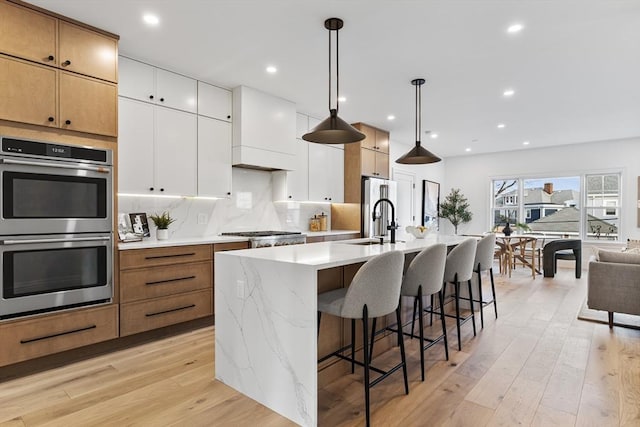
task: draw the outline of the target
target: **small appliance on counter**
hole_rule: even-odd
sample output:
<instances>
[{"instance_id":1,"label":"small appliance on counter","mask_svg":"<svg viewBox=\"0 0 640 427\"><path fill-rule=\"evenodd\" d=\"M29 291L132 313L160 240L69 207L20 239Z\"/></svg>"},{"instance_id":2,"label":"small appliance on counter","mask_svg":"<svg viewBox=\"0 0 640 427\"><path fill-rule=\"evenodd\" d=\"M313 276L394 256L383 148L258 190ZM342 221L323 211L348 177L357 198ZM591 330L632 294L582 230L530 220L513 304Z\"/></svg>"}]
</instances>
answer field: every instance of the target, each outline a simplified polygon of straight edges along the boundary
<instances>
[{"instance_id":1,"label":"small appliance on counter","mask_svg":"<svg viewBox=\"0 0 640 427\"><path fill-rule=\"evenodd\" d=\"M245 232L240 231L236 232L230 232L220 233L224 236L232 236L247 237L251 245L251 248L256 248L302 244L306 244L306 235L299 232L277 231L255 231Z\"/></svg>"}]
</instances>

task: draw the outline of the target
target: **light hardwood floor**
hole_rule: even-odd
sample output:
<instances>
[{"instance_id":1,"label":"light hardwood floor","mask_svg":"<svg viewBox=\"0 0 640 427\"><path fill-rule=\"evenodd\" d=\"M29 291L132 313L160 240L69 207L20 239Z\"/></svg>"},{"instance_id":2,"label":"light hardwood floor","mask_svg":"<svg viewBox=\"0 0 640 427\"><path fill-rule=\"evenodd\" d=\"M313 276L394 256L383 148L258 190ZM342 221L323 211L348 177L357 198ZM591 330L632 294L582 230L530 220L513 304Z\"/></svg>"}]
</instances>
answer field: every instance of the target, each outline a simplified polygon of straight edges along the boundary
<instances>
[{"instance_id":1,"label":"light hardwood floor","mask_svg":"<svg viewBox=\"0 0 640 427\"><path fill-rule=\"evenodd\" d=\"M578 320L576 316L586 294L586 278L574 279L572 270L563 270L554 279L532 278L523 270L516 270L510 280L497 276L499 319L494 319L492 306L485 308L485 327L473 339L470 323L463 325L463 351L457 351L454 322L448 323L450 334L450 361L445 361L442 346L435 346L427 352L427 379L420 382L417 342L406 341L409 359L410 395L404 396L401 373L396 374L372 389L372 423L381 426L515 426L640 426L640 331L615 327L611 333L606 325ZM0 426L130 426L287 426L293 424L214 379L214 327L209 327L0 383ZM319 419L322 426L354 426L363 424L363 393L360 373L347 375L320 390ZM379 365L397 357L397 350L392 349L374 360Z\"/></svg>"}]
</instances>

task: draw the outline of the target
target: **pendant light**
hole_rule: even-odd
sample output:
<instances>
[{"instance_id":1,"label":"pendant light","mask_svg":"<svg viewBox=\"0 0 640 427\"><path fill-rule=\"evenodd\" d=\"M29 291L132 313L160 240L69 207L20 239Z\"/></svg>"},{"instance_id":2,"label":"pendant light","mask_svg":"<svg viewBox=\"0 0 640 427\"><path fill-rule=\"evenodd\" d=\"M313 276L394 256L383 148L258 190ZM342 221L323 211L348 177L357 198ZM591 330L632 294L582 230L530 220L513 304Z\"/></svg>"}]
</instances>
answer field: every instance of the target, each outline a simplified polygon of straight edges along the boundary
<instances>
[{"instance_id":1,"label":"pendant light","mask_svg":"<svg viewBox=\"0 0 640 427\"><path fill-rule=\"evenodd\" d=\"M343 26L343 21L338 18L330 18L325 21L324 26L329 32L329 106L330 116L319 124L312 130L301 137L305 140L311 142L325 144L340 144L356 142L363 140L365 135L340 118L338 115L339 81L338 42L338 32ZM336 95L335 99L336 103L335 108L332 108L332 83L331 79L332 73L331 51L332 39L331 35L335 30L336 56L335 66L336 84Z\"/></svg>"},{"instance_id":2,"label":"pendant light","mask_svg":"<svg viewBox=\"0 0 640 427\"><path fill-rule=\"evenodd\" d=\"M425 83L424 79L420 78L410 81L416 88L416 117L415 132L416 138L415 147L407 153L396 160L396 163L405 164L425 164L439 162L442 159L421 146L420 135L421 137L421 86Z\"/></svg>"}]
</instances>

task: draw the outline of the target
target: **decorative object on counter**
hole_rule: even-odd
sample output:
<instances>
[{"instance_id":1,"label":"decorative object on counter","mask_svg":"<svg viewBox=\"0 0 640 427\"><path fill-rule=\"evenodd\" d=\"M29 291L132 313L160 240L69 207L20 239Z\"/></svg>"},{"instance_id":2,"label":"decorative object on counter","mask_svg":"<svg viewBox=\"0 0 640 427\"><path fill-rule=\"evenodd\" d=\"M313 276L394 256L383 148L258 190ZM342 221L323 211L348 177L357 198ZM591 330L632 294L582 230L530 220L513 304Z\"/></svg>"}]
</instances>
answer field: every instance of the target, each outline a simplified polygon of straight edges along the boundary
<instances>
[{"instance_id":1,"label":"decorative object on counter","mask_svg":"<svg viewBox=\"0 0 640 427\"><path fill-rule=\"evenodd\" d=\"M150 234L147 217L146 213L130 213L129 216L134 235L135 234L139 234L145 237L150 237Z\"/></svg>"},{"instance_id":2,"label":"decorative object on counter","mask_svg":"<svg viewBox=\"0 0 640 427\"><path fill-rule=\"evenodd\" d=\"M309 228L309 230L313 232L320 231L320 219L318 218L314 214L314 217L310 219Z\"/></svg>"},{"instance_id":3,"label":"decorative object on counter","mask_svg":"<svg viewBox=\"0 0 640 427\"><path fill-rule=\"evenodd\" d=\"M415 105L416 109L415 124L415 147L405 154L396 160L396 163L405 164L425 164L438 162L442 159L421 146L421 95L421 86L425 83L425 79L419 78L411 81L411 84L415 86L416 98Z\"/></svg>"},{"instance_id":4,"label":"decorative object on counter","mask_svg":"<svg viewBox=\"0 0 640 427\"><path fill-rule=\"evenodd\" d=\"M160 215L156 214L150 215L151 220L153 221L157 228L156 235L157 240L167 240L169 236L168 233L168 228L171 223L175 222L175 219L171 217L167 211L165 211Z\"/></svg>"},{"instance_id":5,"label":"decorative object on counter","mask_svg":"<svg viewBox=\"0 0 640 427\"><path fill-rule=\"evenodd\" d=\"M338 32L343 26L343 20L338 18L330 18L325 21L324 26L329 32L329 106L330 116L319 124L311 131L303 135L302 139L311 142L325 144L338 144L358 142L364 139L365 135L357 130L338 116L339 98L339 43ZM335 97L335 108L332 108L332 76L333 70L331 61L332 57L331 52L332 40L331 33L335 31L336 50L335 73L336 78Z\"/></svg>"},{"instance_id":6,"label":"decorative object on counter","mask_svg":"<svg viewBox=\"0 0 640 427\"><path fill-rule=\"evenodd\" d=\"M318 216L319 222L319 231L327 231L327 215L323 212Z\"/></svg>"},{"instance_id":7,"label":"decorative object on counter","mask_svg":"<svg viewBox=\"0 0 640 427\"><path fill-rule=\"evenodd\" d=\"M449 220L454 227L454 233L457 234L459 225L470 222L472 218L472 213L469 209L469 204L466 197L462 194L460 189L452 189L450 193L446 197L444 202L440 206L439 216Z\"/></svg>"},{"instance_id":8,"label":"decorative object on counter","mask_svg":"<svg viewBox=\"0 0 640 427\"><path fill-rule=\"evenodd\" d=\"M502 230L502 231L505 236L509 236L511 235L513 231L510 227L510 226L509 222L506 222L504 227Z\"/></svg>"},{"instance_id":9,"label":"decorative object on counter","mask_svg":"<svg viewBox=\"0 0 640 427\"><path fill-rule=\"evenodd\" d=\"M429 228L424 226L408 226L404 229L416 238L418 239L422 239L428 234L429 230Z\"/></svg>"}]
</instances>

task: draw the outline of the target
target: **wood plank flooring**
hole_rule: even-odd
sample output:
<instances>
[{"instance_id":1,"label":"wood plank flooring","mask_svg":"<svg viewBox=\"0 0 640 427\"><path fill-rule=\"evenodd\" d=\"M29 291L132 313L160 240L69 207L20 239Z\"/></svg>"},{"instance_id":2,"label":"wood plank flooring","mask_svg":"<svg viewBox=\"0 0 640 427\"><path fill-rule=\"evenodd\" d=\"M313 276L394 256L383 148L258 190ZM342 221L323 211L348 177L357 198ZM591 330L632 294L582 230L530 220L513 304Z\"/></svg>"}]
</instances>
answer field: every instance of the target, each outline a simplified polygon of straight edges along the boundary
<instances>
[{"instance_id":1,"label":"wood plank flooring","mask_svg":"<svg viewBox=\"0 0 640 427\"><path fill-rule=\"evenodd\" d=\"M450 360L445 362L442 345L427 350L427 381L420 382L418 345L416 341L407 340L411 394L405 396L400 371L372 389L372 425L436 426L640 426L640 331L615 327L611 333L606 325L578 320L576 316L586 294L586 278L574 279L572 270L562 269L555 278L531 278L524 269L515 270L510 280L496 274L499 318L494 320L493 307L485 307L485 327L473 338L470 323L463 325L463 351L457 351L455 324L449 318ZM214 327L208 327L0 383L0 426L290 426L291 422L214 379ZM364 419L361 374L357 371L319 389L319 424L323 426L361 426ZM376 365L395 362L398 349L392 349L375 359Z\"/></svg>"}]
</instances>

